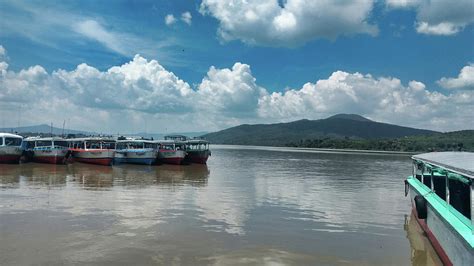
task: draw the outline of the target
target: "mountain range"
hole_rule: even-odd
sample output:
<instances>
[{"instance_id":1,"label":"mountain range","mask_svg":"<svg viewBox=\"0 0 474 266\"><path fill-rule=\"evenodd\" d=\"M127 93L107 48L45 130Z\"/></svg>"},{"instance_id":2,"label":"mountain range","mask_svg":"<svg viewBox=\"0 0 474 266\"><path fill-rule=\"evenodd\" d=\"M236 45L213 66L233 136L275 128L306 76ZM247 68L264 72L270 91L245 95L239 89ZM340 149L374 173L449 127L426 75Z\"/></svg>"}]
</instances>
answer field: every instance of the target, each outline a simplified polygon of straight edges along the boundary
<instances>
[{"instance_id":1,"label":"mountain range","mask_svg":"<svg viewBox=\"0 0 474 266\"><path fill-rule=\"evenodd\" d=\"M325 119L313 120L309 120L305 119L287 123L265 124L257 124L253 125L245 124L208 134L202 136L212 143L219 144L262 145L282 146L303 140L310 139L328 138L371 139L398 138L403 137L425 135L440 133L432 130L418 129L373 121L362 116L354 114L338 114Z\"/></svg>"}]
</instances>

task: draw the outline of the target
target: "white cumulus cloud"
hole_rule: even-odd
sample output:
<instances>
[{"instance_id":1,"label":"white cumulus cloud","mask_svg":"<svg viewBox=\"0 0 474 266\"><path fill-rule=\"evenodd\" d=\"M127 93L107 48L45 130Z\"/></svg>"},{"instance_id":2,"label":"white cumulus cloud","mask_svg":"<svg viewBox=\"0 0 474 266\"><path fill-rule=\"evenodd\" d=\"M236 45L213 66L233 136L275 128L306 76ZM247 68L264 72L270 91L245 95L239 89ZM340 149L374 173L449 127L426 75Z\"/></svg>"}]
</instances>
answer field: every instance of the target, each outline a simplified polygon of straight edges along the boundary
<instances>
[{"instance_id":1,"label":"white cumulus cloud","mask_svg":"<svg viewBox=\"0 0 474 266\"><path fill-rule=\"evenodd\" d=\"M444 88L451 89L474 89L474 64L470 64L462 68L457 78L448 78L444 77L439 80L438 84Z\"/></svg>"},{"instance_id":2,"label":"white cumulus cloud","mask_svg":"<svg viewBox=\"0 0 474 266\"><path fill-rule=\"evenodd\" d=\"M378 28L367 21L373 7L373 0L337 1L293 0L284 1L270 0L243 1L233 0L203 0L200 7L200 14L212 16L219 21L218 35L225 41L240 40L249 44L269 46L294 46L303 44L315 38L321 38L334 39L341 35L367 34L374 35L378 34Z\"/></svg>"},{"instance_id":3,"label":"white cumulus cloud","mask_svg":"<svg viewBox=\"0 0 474 266\"><path fill-rule=\"evenodd\" d=\"M474 101L474 93L468 92L445 95L437 92L428 91L422 82L410 81L406 87L398 78L385 77L375 78L369 74L351 73L336 70L328 79L321 79L314 83L307 83L300 89L292 89L285 92L275 92L260 98L258 112L260 116L268 119L289 121L298 118L322 118L329 115L343 112L361 114L376 120L411 126L443 130L449 127L460 128L474 128L474 120L469 120L474 112Z\"/></svg>"},{"instance_id":4,"label":"white cumulus cloud","mask_svg":"<svg viewBox=\"0 0 474 266\"><path fill-rule=\"evenodd\" d=\"M176 18L173 16L175 15L169 14L165 16L165 24L169 26L175 23L176 22Z\"/></svg>"},{"instance_id":5,"label":"white cumulus cloud","mask_svg":"<svg viewBox=\"0 0 474 266\"><path fill-rule=\"evenodd\" d=\"M284 92L270 92L258 84L249 65L237 62L230 68L217 68L212 66L199 84L194 88L174 74L163 67L159 62L136 55L130 62L102 71L86 64L81 64L71 71L58 69L49 73L41 66L34 66L17 71L10 70L6 61L0 61L0 111L7 124L15 125L21 109L22 125L54 122L60 124L66 119L71 122L70 127L102 132L134 132L143 131L146 123L149 132L192 131L200 130L211 131L246 123L263 123L289 121L303 118L318 119L338 113L357 113L378 121L439 130L474 129L474 90L455 90L445 94L429 90L424 83L413 80L405 84L395 77L376 77L366 74L335 71L328 78L306 83L301 88L289 89ZM472 88L472 74L473 68L472 64L463 68L457 78L441 78L439 84L448 88Z\"/></svg>"},{"instance_id":6,"label":"white cumulus cloud","mask_svg":"<svg viewBox=\"0 0 474 266\"><path fill-rule=\"evenodd\" d=\"M182 21L189 25L191 25L192 21L192 16L190 12L184 12L183 14L182 12L181 19Z\"/></svg>"},{"instance_id":7,"label":"white cumulus cloud","mask_svg":"<svg viewBox=\"0 0 474 266\"><path fill-rule=\"evenodd\" d=\"M414 8L417 13L417 22L414 24L418 33L430 35L453 35L463 30L468 25L474 22L474 2L471 0L459 0L455 1L445 0L437 0L433 1L427 0L386 0L387 5L392 8Z\"/></svg>"},{"instance_id":8,"label":"white cumulus cloud","mask_svg":"<svg viewBox=\"0 0 474 266\"><path fill-rule=\"evenodd\" d=\"M202 110L206 109L210 111L238 117L245 116L255 117L259 97L267 92L266 90L256 84L256 79L252 75L249 64L235 63L231 69L218 69L211 67L198 87L198 92Z\"/></svg>"}]
</instances>

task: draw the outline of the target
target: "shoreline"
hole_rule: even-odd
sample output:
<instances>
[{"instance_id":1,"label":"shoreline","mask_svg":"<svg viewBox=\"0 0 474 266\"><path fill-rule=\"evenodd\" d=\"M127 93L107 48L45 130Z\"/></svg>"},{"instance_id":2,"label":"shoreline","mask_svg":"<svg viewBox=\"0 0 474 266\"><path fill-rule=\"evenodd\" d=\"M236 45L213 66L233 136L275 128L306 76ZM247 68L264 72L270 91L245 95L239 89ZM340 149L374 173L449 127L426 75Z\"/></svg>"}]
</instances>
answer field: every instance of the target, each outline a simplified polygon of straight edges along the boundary
<instances>
[{"instance_id":1,"label":"shoreline","mask_svg":"<svg viewBox=\"0 0 474 266\"><path fill-rule=\"evenodd\" d=\"M326 153L339 153L366 154L389 155L413 155L422 152L410 152L390 151L368 150L344 149L317 148L290 147L284 146L270 146L248 145L224 144L211 144L211 147L214 147L228 149L236 149L261 150L287 151L294 152L310 152L319 153L317 152Z\"/></svg>"}]
</instances>

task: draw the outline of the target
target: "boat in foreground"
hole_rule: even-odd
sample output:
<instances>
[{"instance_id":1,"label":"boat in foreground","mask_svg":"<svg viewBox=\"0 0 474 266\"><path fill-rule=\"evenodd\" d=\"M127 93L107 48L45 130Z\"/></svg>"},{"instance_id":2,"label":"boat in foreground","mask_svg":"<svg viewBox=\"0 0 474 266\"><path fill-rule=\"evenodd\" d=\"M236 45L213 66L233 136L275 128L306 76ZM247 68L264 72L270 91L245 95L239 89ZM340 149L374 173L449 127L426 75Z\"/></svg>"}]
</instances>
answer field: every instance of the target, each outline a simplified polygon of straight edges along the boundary
<instances>
[{"instance_id":1,"label":"boat in foreground","mask_svg":"<svg viewBox=\"0 0 474 266\"><path fill-rule=\"evenodd\" d=\"M206 164L208 159L211 154L211 153L209 149L209 142L205 140L199 139L190 139L186 141L186 153L185 160L186 162L202 164Z\"/></svg>"},{"instance_id":2,"label":"boat in foreground","mask_svg":"<svg viewBox=\"0 0 474 266\"><path fill-rule=\"evenodd\" d=\"M37 137L31 137L24 139L23 144L25 151L27 159L35 162L44 163L57 164L61 164L65 163L66 158L68 154L68 142L64 139L56 137L43 138Z\"/></svg>"},{"instance_id":3,"label":"boat in foreground","mask_svg":"<svg viewBox=\"0 0 474 266\"><path fill-rule=\"evenodd\" d=\"M114 164L126 163L135 164L139 164L150 165L154 163L157 159L158 150L157 147L158 145L152 141L144 140L131 139L129 140L118 140L116 146L116 151L114 160Z\"/></svg>"},{"instance_id":4,"label":"boat in foreground","mask_svg":"<svg viewBox=\"0 0 474 266\"><path fill-rule=\"evenodd\" d=\"M19 163L20 159L21 156L23 151L21 146L22 144L23 137L22 137L18 135L7 133L0 133L0 163Z\"/></svg>"},{"instance_id":5,"label":"boat in foreground","mask_svg":"<svg viewBox=\"0 0 474 266\"><path fill-rule=\"evenodd\" d=\"M115 152L115 140L106 138L95 137L97 138L90 138L72 139L70 140L69 149L72 153L74 161L93 164L104 165L111 166L113 161Z\"/></svg>"},{"instance_id":6,"label":"boat in foreground","mask_svg":"<svg viewBox=\"0 0 474 266\"><path fill-rule=\"evenodd\" d=\"M473 202L474 190L472 182L474 178L474 153L462 152L434 152L413 156L413 175L405 179L405 196L409 194L414 212L418 222L426 233L431 243L445 265L474 265L474 221L472 215L474 211Z\"/></svg>"}]
</instances>

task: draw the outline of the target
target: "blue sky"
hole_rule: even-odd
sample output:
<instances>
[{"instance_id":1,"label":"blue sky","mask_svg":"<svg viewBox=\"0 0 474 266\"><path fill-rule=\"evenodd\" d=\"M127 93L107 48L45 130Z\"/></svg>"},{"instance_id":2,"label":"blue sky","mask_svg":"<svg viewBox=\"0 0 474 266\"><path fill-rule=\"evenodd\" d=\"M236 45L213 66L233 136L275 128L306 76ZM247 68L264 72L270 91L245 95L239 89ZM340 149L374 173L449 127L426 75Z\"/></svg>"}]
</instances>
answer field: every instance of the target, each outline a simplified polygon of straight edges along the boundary
<instances>
[{"instance_id":1,"label":"blue sky","mask_svg":"<svg viewBox=\"0 0 474 266\"><path fill-rule=\"evenodd\" d=\"M265 123L296 120L301 118L318 119L337 113L355 112L378 121L441 130L474 129L473 106L474 72L474 7L471 1L392 0L382 1L361 0L355 1L252 1L250 5L239 1L182 1L0 1L0 44L4 51L1 57L6 66L0 80L0 99L3 103L3 126L69 121L71 127L110 131L143 131L144 120L148 131L212 131L243 123ZM46 106L36 106L30 103L46 95L51 103ZM21 110L22 115L7 115L13 110ZM70 106L70 112L60 112L63 106ZM125 117L132 127L122 125ZM128 100L112 99L118 95ZM459 110L449 110L454 104ZM113 75L108 69L117 68Z\"/></svg>"}]
</instances>

